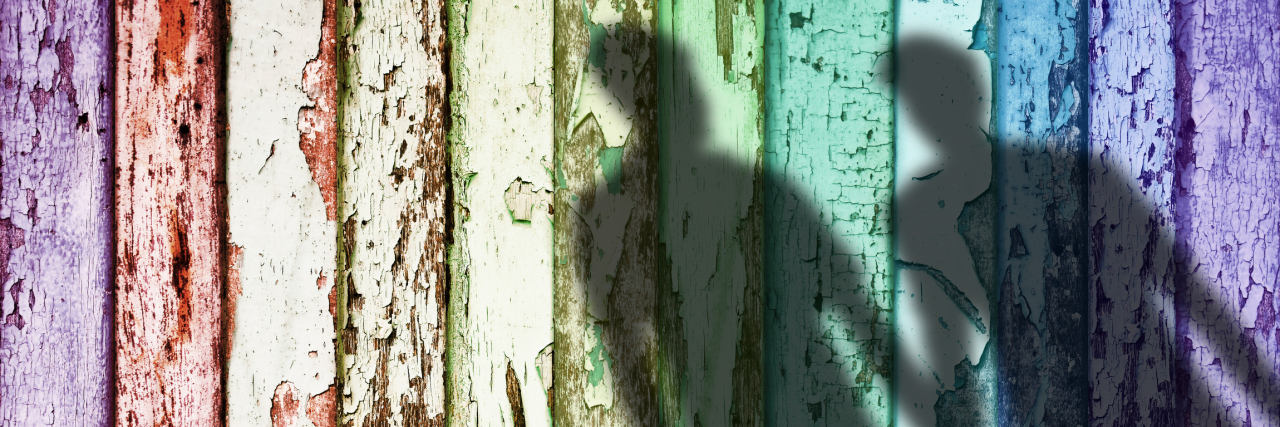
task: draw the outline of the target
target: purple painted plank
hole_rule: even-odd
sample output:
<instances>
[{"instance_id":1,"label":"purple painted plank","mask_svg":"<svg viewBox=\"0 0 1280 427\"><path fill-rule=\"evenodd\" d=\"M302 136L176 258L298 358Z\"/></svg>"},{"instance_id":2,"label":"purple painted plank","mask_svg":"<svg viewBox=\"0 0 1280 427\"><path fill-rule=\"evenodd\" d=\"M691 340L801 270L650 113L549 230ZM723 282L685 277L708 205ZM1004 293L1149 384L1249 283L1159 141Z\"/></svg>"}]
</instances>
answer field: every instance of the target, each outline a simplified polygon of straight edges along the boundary
<instances>
[{"instance_id":1,"label":"purple painted plank","mask_svg":"<svg viewBox=\"0 0 1280 427\"><path fill-rule=\"evenodd\" d=\"M1169 45L1172 39L1172 0L1134 0L1126 2L1090 1L1090 165L1089 170L1090 288L1090 354L1091 424L1099 426L1161 426L1173 424L1173 299L1174 291L1172 182L1173 170L1174 55Z\"/></svg>"},{"instance_id":2,"label":"purple painted plank","mask_svg":"<svg viewBox=\"0 0 1280 427\"><path fill-rule=\"evenodd\" d=\"M1175 218L1177 234L1176 319L1175 403L1178 420L1189 425L1270 425L1280 419L1280 334L1275 319L1280 268L1280 211L1280 176L1275 147L1280 137L1280 3L1256 0L1216 1L1190 0L1178 3L1174 10L1178 147L1175 154Z\"/></svg>"},{"instance_id":3,"label":"purple painted plank","mask_svg":"<svg viewBox=\"0 0 1280 427\"><path fill-rule=\"evenodd\" d=\"M112 362L110 277L111 273L111 224L109 173L112 128L110 3L103 0L6 0L0 3L0 288L0 421L0 425L110 425Z\"/></svg>"}]
</instances>

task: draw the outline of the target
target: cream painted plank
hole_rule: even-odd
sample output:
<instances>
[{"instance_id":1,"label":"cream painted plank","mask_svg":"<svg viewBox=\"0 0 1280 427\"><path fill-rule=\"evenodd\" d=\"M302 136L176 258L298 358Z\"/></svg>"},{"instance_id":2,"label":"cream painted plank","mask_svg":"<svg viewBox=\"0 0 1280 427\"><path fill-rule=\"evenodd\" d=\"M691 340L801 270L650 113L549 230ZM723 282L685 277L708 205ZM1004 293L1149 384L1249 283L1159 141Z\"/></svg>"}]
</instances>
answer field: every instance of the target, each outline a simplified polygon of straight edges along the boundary
<instances>
[{"instance_id":1,"label":"cream painted plank","mask_svg":"<svg viewBox=\"0 0 1280 427\"><path fill-rule=\"evenodd\" d=\"M549 388L552 384L550 360L552 337L552 235L551 210L553 145L552 120L552 0L509 0L478 2L449 1L454 91L451 96L454 127L450 139L456 202L453 212L456 219L450 298L448 366L450 426L550 426Z\"/></svg>"},{"instance_id":2,"label":"cream painted plank","mask_svg":"<svg viewBox=\"0 0 1280 427\"><path fill-rule=\"evenodd\" d=\"M235 426L332 426L335 367L333 314L330 304L337 243L334 205L335 77L334 0L289 0L276 2L230 2L230 40L227 75L228 135L227 146L229 279L226 378L226 421Z\"/></svg>"},{"instance_id":3,"label":"cream painted plank","mask_svg":"<svg viewBox=\"0 0 1280 427\"><path fill-rule=\"evenodd\" d=\"M342 224L337 277L339 290L339 424L344 425L442 425L444 421L444 357L448 274L445 256L449 226L446 141L447 119L445 15L443 0L350 0L339 7L340 72L339 79L339 220Z\"/></svg>"}]
</instances>

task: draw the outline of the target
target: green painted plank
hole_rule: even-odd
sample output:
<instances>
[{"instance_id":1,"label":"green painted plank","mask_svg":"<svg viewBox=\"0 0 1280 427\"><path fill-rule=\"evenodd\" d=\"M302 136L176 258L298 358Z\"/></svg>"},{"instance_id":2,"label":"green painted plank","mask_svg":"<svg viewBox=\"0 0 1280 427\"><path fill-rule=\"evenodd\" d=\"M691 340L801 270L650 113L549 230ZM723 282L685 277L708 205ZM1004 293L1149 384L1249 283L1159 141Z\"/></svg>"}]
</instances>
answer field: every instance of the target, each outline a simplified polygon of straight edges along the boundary
<instances>
[{"instance_id":1,"label":"green painted plank","mask_svg":"<svg viewBox=\"0 0 1280 427\"><path fill-rule=\"evenodd\" d=\"M891 69L895 2L885 0L857 3L817 0L786 0L766 6L766 121L764 191L764 416L768 425L888 425L892 422L893 266L891 211L894 180L894 99Z\"/></svg>"},{"instance_id":2,"label":"green painted plank","mask_svg":"<svg viewBox=\"0 0 1280 427\"><path fill-rule=\"evenodd\" d=\"M664 385L680 385L663 389L663 422L670 425L758 425L762 423L761 237L763 146L763 65L764 11L763 2L723 0L715 2L659 2L659 73L661 184L660 224L662 269L659 316Z\"/></svg>"}]
</instances>

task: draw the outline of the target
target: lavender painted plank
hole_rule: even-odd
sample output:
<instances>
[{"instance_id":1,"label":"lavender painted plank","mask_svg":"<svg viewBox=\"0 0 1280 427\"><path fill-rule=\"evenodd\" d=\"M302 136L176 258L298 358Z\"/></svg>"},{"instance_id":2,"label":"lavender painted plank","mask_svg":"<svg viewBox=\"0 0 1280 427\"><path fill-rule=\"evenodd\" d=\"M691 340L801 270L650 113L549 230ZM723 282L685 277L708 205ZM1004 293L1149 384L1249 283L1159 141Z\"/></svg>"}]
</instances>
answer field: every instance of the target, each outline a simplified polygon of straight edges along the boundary
<instances>
[{"instance_id":1,"label":"lavender painted plank","mask_svg":"<svg viewBox=\"0 0 1280 427\"><path fill-rule=\"evenodd\" d=\"M1000 281L998 327L1000 388L998 392L1000 424L1084 425L1089 422L1087 311L1087 138L1088 124L1084 94L1089 80L1084 54L1087 48L1087 7L1078 1L1011 0L1000 3L996 89L997 136L996 175L999 206L997 222L997 277Z\"/></svg>"},{"instance_id":2,"label":"lavender painted plank","mask_svg":"<svg viewBox=\"0 0 1280 427\"><path fill-rule=\"evenodd\" d=\"M1175 156L1175 220L1178 237L1176 252L1176 342L1175 395L1176 419L1188 425L1273 425L1280 417L1280 337L1276 317L1278 299L1275 285L1280 279L1280 220L1274 211L1280 203L1280 175L1274 146L1280 138L1280 42L1280 5L1273 2L1239 0L1235 1L1184 1L1174 7L1178 145Z\"/></svg>"},{"instance_id":3,"label":"lavender painted plank","mask_svg":"<svg viewBox=\"0 0 1280 427\"><path fill-rule=\"evenodd\" d=\"M1108 426L1169 425L1173 424L1173 273L1173 172L1174 57L1172 49L1172 9L1170 0L1138 0L1121 3L1095 0L1090 3L1090 56L1089 227L1090 233L1089 306L1091 425Z\"/></svg>"},{"instance_id":4,"label":"lavender painted plank","mask_svg":"<svg viewBox=\"0 0 1280 427\"><path fill-rule=\"evenodd\" d=\"M0 412L0 425L50 425L111 426L112 367L111 314L111 228L110 167L112 126L110 2L106 0L78 0L59 3L30 0L17 0L0 3L0 134L0 285Z\"/></svg>"},{"instance_id":5,"label":"lavender painted plank","mask_svg":"<svg viewBox=\"0 0 1280 427\"><path fill-rule=\"evenodd\" d=\"M116 0L116 142L115 146L116 286L116 425L192 425L217 426L222 424L222 303L225 182L223 176L225 117L222 93L225 28L224 1Z\"/></svg>"}]
</instances>

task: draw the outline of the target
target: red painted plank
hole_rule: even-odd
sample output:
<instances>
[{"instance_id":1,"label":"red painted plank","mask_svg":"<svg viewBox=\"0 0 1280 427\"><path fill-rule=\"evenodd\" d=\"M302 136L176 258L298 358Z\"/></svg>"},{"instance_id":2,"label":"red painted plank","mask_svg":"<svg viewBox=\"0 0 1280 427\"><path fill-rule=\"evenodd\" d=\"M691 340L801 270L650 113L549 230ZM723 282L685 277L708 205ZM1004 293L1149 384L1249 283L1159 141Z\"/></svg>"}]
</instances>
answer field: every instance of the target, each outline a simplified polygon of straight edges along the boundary
<instances>
[{"instance_id":1,"label":"red painted plank","mask_svg":"<svg viewBox=\"0 0 1280 427\"><path fill-rule=\"evenodd\" d=\"M109 175L112 100L110 92L111 46L109 3L101 0L78 0L59 2L17 0L0 3L0 171L0 292L0 411L0 425L110 425L111 409L110 249L111 227Z\"/></svg>"},{"instance_id":2,"label":"red painted plank","mask_svg":"<svg viewBox=\"0 0 1280 427\"><path fill-rule=\"evenodd\" d=\"M222 1L142 0L116 0L117 43L116 74L116 245L117 425L220 425L222 404L221 365L222 230L224 113L221 96L225 5Z\"/></svg>"}]
</instances>

